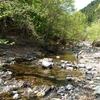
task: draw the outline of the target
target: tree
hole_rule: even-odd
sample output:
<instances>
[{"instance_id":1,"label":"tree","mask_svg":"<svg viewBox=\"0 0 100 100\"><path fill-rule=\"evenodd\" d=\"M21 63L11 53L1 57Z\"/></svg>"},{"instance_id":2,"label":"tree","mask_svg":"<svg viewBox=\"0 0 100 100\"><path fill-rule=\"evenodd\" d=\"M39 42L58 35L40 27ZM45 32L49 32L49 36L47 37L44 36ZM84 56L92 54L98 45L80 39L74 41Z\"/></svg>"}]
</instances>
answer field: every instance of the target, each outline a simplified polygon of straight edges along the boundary
<instances>
[{"instance_id":1,"label":"tree","mask_svg":"<svg viewBox=\"0 0 100 100\"><path fill-rule=\"evenodd\" d=\"M71 25L71 29L69 31L68 38L75 40L83 40L86 34L84 33L84 29L86 26L86 17L87 19L86 15L79 11L77 12L75 12L75 13L71 15L71 21L72 19Z\"/></svg>"},{"instance_id":2,"label":"tree","mask_svg":"<svg viewBox=\"0 0 100 100\"><path fill-rule=\"evenodd\" d=\"M37 2L36 1L36 5L35 7L36 11L35 20L33 20L33 22L35 26L36 32L39 33L37 34L41 36L42 39L43 37L45 41L50 41L50 39L56 41L63 36L64 37L63 33L65 34L67 33L64 33L66 29L65 28L67 22L67 20L69 24L69 20L68 16L71 17L69 16L72 12L73 10L74 12L73 5L73 0L52 0L44 1L46 0L41 0ZM31 18L34 14L35 13L31 11L31 16L32 14ZM65 37L66 39L66 36Z\"/></svg>"},{"instance_id":3,"label":"tree","mask_svg":"<svg viewBox=\"0 0 100 100\"><path fill-rule=\"evenodd\" d=\"M0 27L1 36L4 37L5 37L6 23L6 17L11 13L8 5L6 5L3 3L1 3L0 6L0 25L1 29Z\"/></svg>"},{"instance_id":4,"label":"tree","mask_svg":"<svg viewBox=\"0 0 100 100\"><path fill-rule=\"evenodd\" d=\"M99 40L100 36L100 30L99 25L100 27L100 21L98 21L93 23L92 23L90 27L89 25L86 29L87 37L87 39L94 41L95 40Z\"/></svg>"}]
</instances>

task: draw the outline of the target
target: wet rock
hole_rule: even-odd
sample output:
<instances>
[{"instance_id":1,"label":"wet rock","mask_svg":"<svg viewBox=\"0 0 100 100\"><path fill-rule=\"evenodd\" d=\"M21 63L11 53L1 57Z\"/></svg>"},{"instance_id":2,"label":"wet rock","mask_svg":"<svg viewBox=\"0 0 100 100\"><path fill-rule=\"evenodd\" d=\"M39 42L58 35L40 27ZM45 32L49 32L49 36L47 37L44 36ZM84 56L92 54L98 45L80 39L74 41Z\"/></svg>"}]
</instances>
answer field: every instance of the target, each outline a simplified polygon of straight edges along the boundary
<instances>
[{"instance_id":1,"label":"wet rock","mask_svg":"<svg viewBox=\"0 0 100 100\"><path fill-rule=\"evenodd\" d=\"M71 71L75 69L72 67L66 67L66 69Z\"/></svg>"},{"instance_id":2,"label":"wet rock","mask_svg":"<svg viewBox=\"0 0 100 100\"><path fill-rule=\"evenodd\" d=\"M49 100L62 100L59 98L52 98Z\"/></svg>"},{"instance_id":3,"label":"wet rock","mask_svg":"<svg viewBox=\"0 0 100 100\"><path fill-rule=\"evenodd\" d=\"M10 90L12 87L8 85L6 86L2 86L2 92L6 92L10 91Z\"/></svg>"},{"instance_id":4,"label":"wet rock","mask_svg":"<svg viewBox=\"0 0 100 100\"><path fill-rule=\"evenodd\" d=\"M69 84L66 86L66 90L73 90L74 88L75 87L71 84Z\"/></svg>"},{"instance_id":5,"label":"wet rock","mask_svg":"<svg viewBox=\"0 0 100 100\"><path fill-rule=\"evenodd\" d=\"M87 66L86 64L86 69L88 70L92 70L93 66L88 64Z\"/></svg>"},{"instance_id":6,"label":"wet rock","mask_svg":"<svg viewBox=\"0 0 100 100\"><path fill-rule=\"evenodd\" d=\"M51 87L46 85L44 88L45 94L46 94L51 91Z\"/></svg>"},{"instance_id":7,"label":"wet rock","mask_svg":"<svg viewBox=\"0 0 100 100\"><path fill-rule=\"evenodd\" d=\"M18 86L14 85L13 84L12 88L15 92L16 91L20 88Z\"/></svg>"},{"instance_id":8,"label":"wet rock","mask_svg":"<svg viewBox=\"0 0 100 100\"><path fill-rule=\"evenodd\" d=\"M69 100L73 100L75 99L71 96L70 96L66 99Z\"/></svg>"},{"instance_id":9,"label":"wet rock","mask_svg":"<svg viewBox=\"0 0 100 100\"><path fill-rule=\"evenodd\" d=\"M62 68L66 68L67 66L67 64L66 63L62 63L61 66Z\"/></svg>"},{"instance_id":10,"label":"wet rock","mask_svg":"<svg viewBox=\"0 0 100 100\"><path fill-rule=\"evenodd\" d=\"M55 76L48 76L52 79L55 79Z\"/></svg>"},{"instance_id":11,"label":"wet rock","mask_svg":"<svg viewBox=\"0 0 100 100\"><path fill-rule=\"evenodd\" d=\"M21 87L26 88L31 87L31 82L25 81L27 82L23 82L25 83L21 82L24 83L22 85ZM21 84L21 83L20 83L20 84Z\"/></svg>"},{"instance_id":12,"label":"wet rock","mask_svg":"<svg viewBox=\"0 0 100 100\"><path fill-rule=\"evenodd\" d=\"M86 76L87 80L92 80L93 78L93 74L90 72L86 72Z\"/></svg>"},{"instance_id":13,"label":"wet rock","mask_svg":"<svg viewBox=\"0 0 100 100\"><path fill-rule=\"evenodd\" d=\"M16 57L15 60L18 64L18 62L23 62L24 60L24 58L20 57Z\"/></svg>"},{"instance_id":14,"label":"wet rock","mask_svg":"<svg viewBox=\"0 0 100 100\"><path fill-rule=\"evenodd\" d=\"M73 70L74 68L73 64L71 63L73 62L69 62L67 61L61 60L61 67L66 69L69 70Z\"/></svg>"},{"instance_id":15,"label":"wet rock","mask_svg":"<svg viewBox=\"0 0 100 100\"><path fill-rule=\"evenodd\" d=\"M99 59L100 59L100 52L96 52L95 54L94 52L94 58Z\"/></svg>"},{"instance_id":16,"label":"wet rock","mask_svg":"<svg viewBox=\"0 0 100 100\"><path fill-rule=\"evenodd\" d=\"M26 90L26 95L29 96L30 96L30 95L33 91L29 86Z\"/></svg>"},{"instance_id":17,"label":"wet rock","mask_svg":"<svg viewBox=\"0 0 100 100\"><path fill-rule=\"evenodd\" d=\"M36 94L36 96L41 97L43 97L45 94L46 93L42 90L40 91Z\"/></svg>"},{"instance_id":18,"label":"wet rock","mask_svg":"<svg viewBox=\"0 0 100 100\"><path fill-rule=\"evenodd\" d=\"M17 63L21 62L25 62L32 61L36 58L29 56L31 57L26 57L28 56L24 57L16 57L15 60Z\"/></svg>"},{"instance_id":19,"label":"wet rock","mask_svg":"<svg viewBox=\"0 0 100 100\"><path fill-rule=\"evenodd\" d=\"M17 100L18 99L20 98L19 94L17 92L13 97L13 99Z\"/></svg>"},{"instance_id":20,"label":"wet rock","mask_svg":"<svg viewBox=\"0 0 100 100\"><path fill-rule=\"evenodd\" d=\"M78 94L73 95L75 96L75 99L80 99L80 95Z\"/></svg>"},{"instance_id":21,"label":"wet rock","mask_svg":"<svg viewBox=\"0 0 100 100\"><path fill-rule=\"evenodd\" d=\"M33 93L35 94L38 93L38 86L35 86L33 89Z\"/></svg>"},{"instance_id":22,"label":"wet rock","mask_svg":"<svg viewBox=\"0 0 100 100\"><path fill-rule=\"evenodd\" d=\"M15 60L15 58L11 57L9 57L5 62L5 63L9 63Z\"/></svg>"},{"instance_id":23,"label":"wet rock","mask_svg":"<svg viewBox=\"0 0 100 100\"><path fill-rule=\"evenodd\" d=\"M39 65L40 65L44 68L48 68L51 69L53 67L54 63L52 58L43 58L45 59L41 59L38 61Z\"/></svg>"},{"instance_id":24,"label":"wet rock","mask_svg":"<svg viewBox=\"0 0 100 100\"><path fill-rule=\"evenodd\" d=\"M18 91L12 91L12 95L14 95L18 93Z\"/></svg>"},{"instance_id":25,"label":"wet rock","mask_svg":"<svg viewBox=\"0 0 100 100\"><path fill-rule=\"evenodd\" d=\"M56 56L57 59L61 58L59 57L61 56Z\"/></svg>"},{"instance_id":26,"label":"wet rock","mask_svg":"<svg viewBox=\"0 0 100 100\"><path fill-rule=\"evenodd\" d=\"M39 90L36 95L36 96L41 97L45 96L50 90L50 87L45 85L46 86L41 86Z\"/></svg>"},{"instance_id":27,"label":"wet rock","mask_svg":"<svg viewBox=\"0 0 100 100\"><path fill-rule=\"evenodd\" d=\"M94 89L94 93L97 94L99 94L100 96L100 85L96 86L92 89Z\"/></svg>"},{"instance_id":28,"label":"wet rock","mask_svg":"<svg viewBox=\"0 0 100 100\"><path fill-rule=\"evenodd\" d=\"M66 78L68 82L69 81L73 81L74 80L73 76L69 75L68 74Z\"/></svg>"},{"instance_id":29,"label":"wet rock","mask_svg":"<svg viewBox=\"0 0 100 100\"><path fill-rule=\"evenodd\" d=\"M74 91L76 92L74 93L79 92L83 89L82 88L78 86L79 87L76 87Z\"/></svg>"},{"instance_id":30,"label":"wet rock","mask_svg":"<svg viewBox=\"0 0 100 100\"><path fill-rule=\"evenodd\" d=\"M77 65L79 69L80 68L85 68L86 67L85 64L81 64L81 63Z\"/></svg>"},{"instance_id":31,"label":"wet rock","mask_svg":"<svg viewBox=\"0 0 100 100\"><path fill-rule=\"evenodd\" d=\"M100 41L93 41L92 46L95 47L100 47Z\"/></svg>"},{"instance_id":32,"label":"wet rock","mask_svg":"<svg viewBox=\"0 0 100 100\"><path fill-rule=\"evenodd\" d=\"M57 94L64 95L65 91L65 87L63 86L59 87L59 88L57 92Z\"/></svg>"},{"instance_id":33,"label":"wet rock","mask_svg":"<svg viewBox=\"0 0 100 100\"><path fill-rule=\"evenodd\" d=\"M67 94L69 93L66 93L62 96L61 97L62 100L67 100L69 95Z\"/></svg>"},{"instance_id":34,"label":"wet rock","mask_svg":"<svg viewBox=\"0 0 100 100\"><path fill-rule=\"evenodd\" d=\"M96 98L96 100L100 100L100 95L97 95Z\"/></svg>"},{"instance_id":35,"label":"wet rock","mask_svg":"<svg viewBox=\"0 0 100 100\"><path fill-rule=\"evenodd\" d=\"M53 63L52 62L44 61L42 62L42 66L43 68L47 68L51 69L53 67Z\"/></svg>"},{"instance_id":36,"label":"wet rock","mask_svg":"<svg viewBox=\"0 0 100 100\"><path fill-rule=\"evenodd\" d=\"M89 84L93 84L94 82L95 81L90 81Z\"/></svg>"}]
</instances>

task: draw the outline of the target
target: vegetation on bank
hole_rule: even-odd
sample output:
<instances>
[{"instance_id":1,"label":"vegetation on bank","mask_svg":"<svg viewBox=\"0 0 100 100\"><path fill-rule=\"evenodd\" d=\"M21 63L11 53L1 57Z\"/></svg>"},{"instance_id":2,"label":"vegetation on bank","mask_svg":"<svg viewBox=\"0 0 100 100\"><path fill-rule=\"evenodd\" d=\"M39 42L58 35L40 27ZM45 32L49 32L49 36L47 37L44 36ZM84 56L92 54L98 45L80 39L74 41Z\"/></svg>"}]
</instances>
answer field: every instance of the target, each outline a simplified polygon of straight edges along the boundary
<instances>
[{"instance_id":1,"label":"vegetation on bank","mask_svg":"<svg viewBox=\"0 0 100 100\"><path fill-rule=\"evenodd\" d=\"M85 14L87 17L87 26L85 30L86 30L87 38L89 40L95 41L96 39L96 41L99 40L100 40L100 27L99 29L100 23L100 0L93 0L90 4L81 10L81 12Z\"/></svg>"},{"instance_id":2,"label":"vegetation on bank","mask_svg":"<svg viewBox=\"0 0 100 100\"><path fill-rule=\"evenodd\" d=\"M36 42L38 41L42 45L65 45L69 40L73 41L77 41L81 40L90 39L94 40L94 39L98 38L99 32L98 25L99 27L99 7L100 9L99 4L98 4L99 0L95 0L89 5L85 8L80 11L77 11L76 13L74 6L74 0L47 0L49 1L43 0L1 0L0 3L0 37L3 38L10 36L11 37L12 36L29 39L30 38ZM94 11L98 17L93 17L93 19L98 19L98 23L97 20L93 21L91 16L91 14L92 16ZM94 10L91 10L91 6L94 9ZM96 8L97 3L98 5L97 7ZM97 2L96 4L93 3ZM90 7L90 11L89 9Z\"/></svg>"}]
</instances>

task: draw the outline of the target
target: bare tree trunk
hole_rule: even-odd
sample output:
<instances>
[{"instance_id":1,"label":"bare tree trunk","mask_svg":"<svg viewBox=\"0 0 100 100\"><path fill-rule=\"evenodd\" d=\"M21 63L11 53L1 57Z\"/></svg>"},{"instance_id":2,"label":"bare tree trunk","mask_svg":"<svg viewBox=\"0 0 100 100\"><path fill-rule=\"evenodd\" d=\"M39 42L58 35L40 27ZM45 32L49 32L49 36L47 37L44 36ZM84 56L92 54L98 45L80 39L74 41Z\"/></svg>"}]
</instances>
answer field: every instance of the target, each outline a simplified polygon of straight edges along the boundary
<instances>
[{"instance_id":1,"label":"bare tree trunk","mask_svg":"<svg viewBox=\"0 0 100 100\"><path fill-rule=\"evenodd\" d=\"M4 17L2 20L1 18L0 25L0 29L1 35L0 33L1 38L5 38L7 36L5 35L6 29L5 31L6 27L6 19Z\"/></svg>"}]
</instances>

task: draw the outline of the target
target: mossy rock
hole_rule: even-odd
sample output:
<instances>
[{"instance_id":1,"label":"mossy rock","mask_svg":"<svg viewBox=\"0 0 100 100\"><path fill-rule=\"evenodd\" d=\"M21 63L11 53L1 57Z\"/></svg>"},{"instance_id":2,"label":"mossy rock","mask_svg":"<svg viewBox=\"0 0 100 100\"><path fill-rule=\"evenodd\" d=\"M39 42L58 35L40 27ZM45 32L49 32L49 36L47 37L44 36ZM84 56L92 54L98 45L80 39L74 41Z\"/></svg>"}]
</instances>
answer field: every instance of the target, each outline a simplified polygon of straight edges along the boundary
<instances>
[{"instance_id":1,"label":"mossy rock","mask_svg":"<svg viewBox=\"0 0 100 100\"><path fill-rule=\"evenodd\" d=\"M100 41L93 41L92 46L96 47L100 47Z\"/></svg>"}]
</instances>

